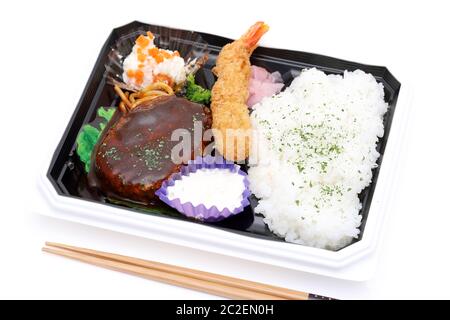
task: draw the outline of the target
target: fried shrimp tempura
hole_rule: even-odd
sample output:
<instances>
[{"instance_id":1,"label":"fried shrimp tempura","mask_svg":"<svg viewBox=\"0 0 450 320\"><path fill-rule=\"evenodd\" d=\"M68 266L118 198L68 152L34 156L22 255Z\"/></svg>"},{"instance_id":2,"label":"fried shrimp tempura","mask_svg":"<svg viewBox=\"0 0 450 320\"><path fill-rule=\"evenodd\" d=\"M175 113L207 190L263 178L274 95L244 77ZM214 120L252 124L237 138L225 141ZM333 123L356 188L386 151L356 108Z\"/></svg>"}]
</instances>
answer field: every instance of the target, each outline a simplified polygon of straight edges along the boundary
<instances>
[{"instance_id":1,"label":"fried shrimp tempura","mask_svg":"<svg viewBox=\"0 0 450 320\"><path fill-rule=\"evenodd\" d=\"M251 71L250 66L250 57L252 53L257 46L260 39L269 29L268 25L262 22L257 22L239 39L224 46L219 55L213 71L218 78L212 89L212 94L211 107L213 119L213 126L216 148L227 160L236 161L245 160L249 154L251 139L251 124L248 109L246 103L249 93L248 88Z\"/></svg>"}]
</instances>

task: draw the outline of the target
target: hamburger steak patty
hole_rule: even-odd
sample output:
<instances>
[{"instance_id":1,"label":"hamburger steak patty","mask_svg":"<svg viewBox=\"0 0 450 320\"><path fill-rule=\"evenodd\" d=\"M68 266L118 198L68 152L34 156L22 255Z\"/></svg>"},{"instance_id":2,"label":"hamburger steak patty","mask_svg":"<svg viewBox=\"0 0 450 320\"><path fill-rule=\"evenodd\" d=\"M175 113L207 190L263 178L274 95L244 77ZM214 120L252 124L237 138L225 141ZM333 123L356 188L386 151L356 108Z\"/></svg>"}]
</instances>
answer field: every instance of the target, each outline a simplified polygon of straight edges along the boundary
<instances>
[{"instance_id":1,"label":"hamburger steak patty","mask_svg":"<svg viewBox=\"0 0 450 320\"><path fill-rule=\"evenodd\" d=\"M202 121L204 131L211 127L211 117L209 109L201 105L176 96L164 96L139 105L128 113L117 118L116 122L112 124L99 141L95 155L95 174L102 190L127 199L145 203L149 203L155 197L154 193L171 174L178 171L181 165L173 162L171 156L172 148L180 141L171 141L172 132L177 129L187 129L191 134L191 147L192 153L189 159L193 159L195 151L202 151L204 142L193 139L194 121Z\"/></svg>"}]
</instances>

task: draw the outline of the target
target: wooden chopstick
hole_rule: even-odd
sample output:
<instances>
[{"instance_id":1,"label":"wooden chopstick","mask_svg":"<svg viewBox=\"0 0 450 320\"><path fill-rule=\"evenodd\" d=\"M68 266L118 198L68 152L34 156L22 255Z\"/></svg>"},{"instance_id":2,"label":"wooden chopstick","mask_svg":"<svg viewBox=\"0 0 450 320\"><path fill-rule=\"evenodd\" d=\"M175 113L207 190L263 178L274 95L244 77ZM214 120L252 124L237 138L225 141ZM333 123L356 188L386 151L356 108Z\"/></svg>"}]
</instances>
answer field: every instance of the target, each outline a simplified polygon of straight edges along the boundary
<instances>
[{"instance_id":1,"label":"wooden chopstick","mask_svg":"<svg viewBox=\"0 0 450 320\"><path fill-rule=\"evenodd\" d=\"M92 256L63 249L53 248L43 248L43 251L63 256L105 268L130 274L153 280L200 291L211 294L233 299L254 299L267 300L276 299L276 297L257 293L253 293L247 290L243 290L234 288L205 281L199 280L164 272L159 271L106 259L99 258Z\"/></svg>"},{"instance_id":2,"label":"wooden chopstick","mask_svg":"<svg viewBox=\"0 0 450 320\"><path fill-rule=\"evenodd\" d=\"M135 258L99 251L50 242L46 242L47 246L65 249L98 257L139 266L146 268L167 272L196 279L222 284L227 286L239 288L270 295L275 295L285 299L308 299L308 294L306 293L296 291L278 287L240 279L225 276L191 269L177 266Z\"/></svg>"},{"instance_id":3,"label":"wooden chopstick","mask_svg":"<svg viewBox=\"0 0 450 320\"><path fill-rule=\"evenodd\" d=\"M283 288L250 281L171 265L110 253L72 246L58 243L46 242L46 247L41 250L51 253L67 257L114 270L119 271L175 285L205 292L233 299L255 299L259 300L286 299L295 299L306 300L310 297L308 293L301 292Z\"/></svg>"}]
</instances>

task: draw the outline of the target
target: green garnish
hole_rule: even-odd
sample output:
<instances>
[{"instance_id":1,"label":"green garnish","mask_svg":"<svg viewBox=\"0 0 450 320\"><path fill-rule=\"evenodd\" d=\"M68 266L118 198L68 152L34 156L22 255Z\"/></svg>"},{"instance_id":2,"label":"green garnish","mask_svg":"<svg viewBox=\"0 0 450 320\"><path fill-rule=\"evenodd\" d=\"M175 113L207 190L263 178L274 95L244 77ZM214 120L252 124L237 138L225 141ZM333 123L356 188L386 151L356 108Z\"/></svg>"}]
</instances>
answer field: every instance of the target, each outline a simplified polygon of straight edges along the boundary
<instances>
[{"instance_id":1,"label":"green garnish","mask_svg":"<svg viewBox=\"0 0 450 320\"><path fill-rule=\"evenodd\" d=\"M92 151L100 135L100 130L94 127L89 124L83 125L83 127L76 140L77 144L77 148L76 150L80 160L84 163L86 172L89 172L90 166L90 160Z\"/></svg>"},{"instance_id":2,"label":"green garnish","mask_svg":"<svg viewBox=\"0 0 450 320\"><path fill-rule=\"evenodd\" d=\"M110 121L114 114L116 109L114 108L108 108L100 107L97 112L98 116L99 116L103 118L108 122Z\"/></svg>"},{"instance_id":3,"label":"green garnish","mask_svg":"<svg viewBox=\"0 0 450 320\"><path fill-rule=\"evenodd\" d=\"M106 125L111 119L115 112L116 108L106 108L100 107L97 112L98 116L105 119L99 123L99 129L89 124L84 125L81 130L77 137L76 141L77 145L76 151L80 159L84 164L85 171L89 172L90 168L91 156L93 150L100 136Z\"/></svg>"},{"instance_id":4,"label":"green garnish","mask_svg":"<svg viewBox=\"0 0 450 320\"><path fill-rule=\"evenodd\" d=\"M205 104L209 104L210 103L211 95L211 91L200 86L195 83L195 79L193 74L191 74L187 77L186 94L186 98L193 102Z\"/></svg>"}]
</instances>

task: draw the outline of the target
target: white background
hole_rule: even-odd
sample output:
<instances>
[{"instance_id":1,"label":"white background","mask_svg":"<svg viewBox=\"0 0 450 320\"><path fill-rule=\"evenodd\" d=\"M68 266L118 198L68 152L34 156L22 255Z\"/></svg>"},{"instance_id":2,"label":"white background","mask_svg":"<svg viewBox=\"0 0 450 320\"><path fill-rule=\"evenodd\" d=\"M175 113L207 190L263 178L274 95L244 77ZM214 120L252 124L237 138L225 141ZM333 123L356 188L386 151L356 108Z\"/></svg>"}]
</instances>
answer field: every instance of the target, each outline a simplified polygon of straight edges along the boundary
<instances>
[{"instance_id":1,"label":"white background","mask_svg":"<svg viewBox=\"0 0 450 320\"><path fill-rule=\"evenodd\" d=\"M0 93L0 153L0 298L98 298L191 299L215 297L114 272L42 253L40 249L46 239L99 249L201 269L345 299L354 298L449 298L450 262L448 246L450 242L449 177L449 148L450 106L448 101L450 56L448 32L450 25L445 1L427 1L423 3L396 1L256 1L202 1L110 1L83 2L14 1L3 3L0 13ZM360 283L337 280L221 256L30 214L27 201L35 189L34 177L41 166L42 153L66 125L81 94L102 45L112 29L134 20L206 32L236 38L257 20L265 20L272 28L264 37L262 45L313 52L365 63L386 66L404 84L413 88L414 96L410 107L412 111L399 187L386 226L381 251L381 261L376 274L370 281Z\"/></svg>"}]
</instances>

